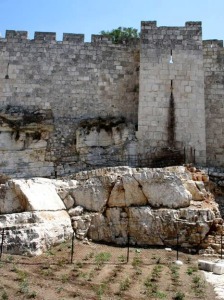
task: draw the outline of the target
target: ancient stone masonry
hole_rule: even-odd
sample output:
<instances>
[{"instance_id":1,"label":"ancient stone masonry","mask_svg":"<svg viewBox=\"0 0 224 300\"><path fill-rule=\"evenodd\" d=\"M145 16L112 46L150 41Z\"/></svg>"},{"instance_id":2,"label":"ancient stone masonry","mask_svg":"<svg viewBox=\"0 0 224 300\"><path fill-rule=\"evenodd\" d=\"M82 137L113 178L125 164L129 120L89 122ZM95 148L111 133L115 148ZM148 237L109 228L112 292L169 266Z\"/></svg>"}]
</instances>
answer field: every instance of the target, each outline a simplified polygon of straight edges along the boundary
<instances>
[{"instance_id":1,"label":"ancient stone masonry","mask_svg":"<svg viewBox=\"0 0 224 300\"><path fill-rule=\"evenodd\" d=\"M169 138L172 139L176 147L193 147L196 151L196 157L198 162L202 163L206 161L205 130L204 89L203 56L201 34L201 22L187 22L185 27L157 27L155 22L142 22L142 28L141 32L142 36L141 49L140 74L139 116L139 127L138 138L142 143L144 148L160 145L161 146L166 146L170 144ZM169 120L172 113L171 109L170 94L174 103L174 110L175 122L171 129Z\"/></svg>"},{"instance_id":2,"label":"ancient stone masonry","mask_svg":"<svg viewBox=\"0 0 224 300\"><path fill-rule=\"evenodd\" d=\"M26 253L32 255L40 254L51 246L71 237L73 229L77 238L82 240L88 238L94 241L115 243L119 245L125 245L129 242L133 245L152 245L175 246L178 233L180 246L191 249L196 249L214 254L221 251L220 236L223 221L220 216L220 212L212 194L206 188L209 178L205 173L190 167L191 172L183 166L162 168L133 168L125 167L105 168L77 173L61 180L44 178L10 179L0 186L0 228L6 228L6 236L4 246L4 252L16 254Z\"/></svg>"},{"instance_id":3,"label":"ancient stone masonry","mask_svg":"<svg viewBox=\"0 0 224 300\"><path fill-rule=\"evenodd\" d=\"M224 56L223 41L215 40L205 41L203 44L204 58L205 93L206 124L206 131L207 153L207 160L210 165L222 166L223 168L224 162Z\"/></svg>"},{"instance_id":4,"label":"ancient stone masonry","mask_svg":"<svg viewBox=\"0 0 224 300\"><path fill-rule=\"evenodd\" d=\"M84 35L65 33L62 41L56 41L56 34L49 32L36 32L32 40L28 39L26 31L7 31L5 38L0 38L0 152L2 173L19 177L61 175L79 170L91 163L101 159L102 155L112 156L136 155L150 152L152 148L170 147L176 149L186 148L186 153L195 152L196 163L215 166L224 167L224 146L223 65L224 52L220 41L202 41L201 22L187 22L184 27L157 27L156 22L142 22L141 39L126 41L122 44L114 44L105 36L93 35L90 43L84 42ZM190 161L189 154L186 159Z\"/></svg>"}]
</instances>

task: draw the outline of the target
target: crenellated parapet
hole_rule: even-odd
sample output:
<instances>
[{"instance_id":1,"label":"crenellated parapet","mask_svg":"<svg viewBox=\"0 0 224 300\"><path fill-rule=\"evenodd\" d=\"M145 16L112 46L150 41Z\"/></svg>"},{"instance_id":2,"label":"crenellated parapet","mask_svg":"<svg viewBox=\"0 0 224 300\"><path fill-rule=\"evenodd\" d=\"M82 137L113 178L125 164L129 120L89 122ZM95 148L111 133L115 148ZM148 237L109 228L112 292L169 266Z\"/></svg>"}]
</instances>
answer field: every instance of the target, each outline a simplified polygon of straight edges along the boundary
<instances>
[{"instance_id":1,"label":"crenellated parapet","mask_svg":"<svg viewBox=\"0 0 224 300\"><path fill-rule=\"evenodd\" d=\"M34 35L34 39L29 39L28 36L28 32L24 31L6 30L5 38L0 38L0 41L9 42L21 42L25 41L47 44L45 43L73 44L77 45L81 45L85 43L85 38L84 34L64 33L63 32L63 37L62 41L57 41L56 34L56 32L35 32ZM96 45L102 45L100 44L109 45L114 45L111 38L107 36L102 35L92 34L91 37L91 44ZM139 44L139 40L140 39L136 38L135 39L125 40L120 44L118 45L137 45ZM87 43L86 41L86 44L90 44L89 42Z\"/></svg>"},{"instance_id":2,"label":"crenellated parapet","mask_svg":"<svg viewBox=\"0 0 224 300\"><path fill-rule=\"evenodd\" d=\"M174 49L178 49L183 50L181 49L195 50L202 49L201 40L202 42L202 31L201 22L186 22L184 27L164 27L166 26L157 27L157 21L145 21L141 23L141 39L143 47L154 49L158 47L162 49L167 49L165 48Z\"/></svg>"},{"instance_id":3,"label":"crenellated parapet","mask_svg":"<svg viewBox=\"0 0 224 300\"><path fill-rule=\"evenodd\" d=\"M206 49L219 48L223 48L223 40L211 39L209 40L204 40L203 43L203 48Z\"/></svg>"}]
</instances>

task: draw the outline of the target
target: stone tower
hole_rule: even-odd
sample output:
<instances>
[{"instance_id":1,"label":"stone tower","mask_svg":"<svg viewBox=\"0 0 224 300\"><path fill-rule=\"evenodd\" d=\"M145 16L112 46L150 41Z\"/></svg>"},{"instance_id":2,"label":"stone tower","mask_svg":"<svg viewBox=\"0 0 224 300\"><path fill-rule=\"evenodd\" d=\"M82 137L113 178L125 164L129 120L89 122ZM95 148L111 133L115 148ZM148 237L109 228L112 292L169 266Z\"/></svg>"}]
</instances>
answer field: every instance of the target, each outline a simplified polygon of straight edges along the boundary
<instances>
[{"instance_id":1,"label":"stone tower","mask_svg":"<svg viewBox=\"0 0 224 300\"><path fill-rule=\"evenodd\" d=\"M203 53L201 22L186 22L185 27L157 27L156 22L142 22L141 27L140 71L140 92L139 96L138 137L140 141L141 152L146 152L152 147L172 147L178 149L185 147L187 149L194 149L197 162L204 164L206 159L205 119L204 86Z\"/></svg>"}]
</instances>

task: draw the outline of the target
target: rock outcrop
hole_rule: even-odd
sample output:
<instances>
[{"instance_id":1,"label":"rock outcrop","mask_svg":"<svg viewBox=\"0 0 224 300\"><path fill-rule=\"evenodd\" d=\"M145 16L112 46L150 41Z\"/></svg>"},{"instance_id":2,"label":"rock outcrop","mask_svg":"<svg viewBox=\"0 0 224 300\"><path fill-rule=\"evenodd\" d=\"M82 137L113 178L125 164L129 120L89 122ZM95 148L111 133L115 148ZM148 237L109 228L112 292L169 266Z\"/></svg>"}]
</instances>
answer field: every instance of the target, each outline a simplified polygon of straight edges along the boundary
<instances>
[{"instance_id":1,"label":"rock outcrop","mask_svg":"<svg viewBox=\"0 0 224 300\"><path fill-rule=\"evenodd\" d=\"M60 180L53 180L41 178L10 180L1 185L0 212L0 228L7 227L8 234L5 241L8 252L38 254L51 245L70 237L73 229L77 238L82 239L87 237L95 241L109 242L124 245L129 241L133 245L176 245L176 239L178 234L180 246L188 248L209 248L209 238L213 231L219 230L222 223L218 207L211 193L206 190L204 183L208 181L208 177L202 173L196 176L194 172L184 167L170 167L159 169L117 167L115 168L106 168L78 173ZM14 242L19 240L19 246Z\"/></svg>"}]
</instances>

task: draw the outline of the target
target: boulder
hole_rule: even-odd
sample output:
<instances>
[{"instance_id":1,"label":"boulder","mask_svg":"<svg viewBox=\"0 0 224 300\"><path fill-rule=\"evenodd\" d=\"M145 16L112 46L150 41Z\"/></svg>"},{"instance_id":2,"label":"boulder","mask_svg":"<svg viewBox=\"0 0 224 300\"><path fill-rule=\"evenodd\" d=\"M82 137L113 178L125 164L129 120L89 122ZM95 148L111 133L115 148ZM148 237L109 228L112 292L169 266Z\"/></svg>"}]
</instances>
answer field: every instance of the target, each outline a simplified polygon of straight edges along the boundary
<instances>
[{"instance_id":1,"label":"boulder","mask_svg":"<svg viewBox=\"0 0 224 300\"><path fill-rule=\"evenodd\" d=\"M142 188L143 193L147 197L149 205L155 208L162 208L160 207L169 208L181 208L186 207L190 205L191 196L189 192L185 188L181 180L178 175L173 172L169 172L159 169L151 170L149 169L142 172L132 174L138 183Z\"/></svg>"},{"instance_id":2,"label":"boulder","mask_svg":"<svg viewBox=\"0 0 224 300\"><path fill-rule=\"evenodd\" d=\"M0 228L5 228L5 232L4 247L3 251L8 253L22 255L20 254L33 255L39 255L41 254L53 245L61 243L67 239L71 238L73 230L71 225L71 221L69 216L67 212L62 210L63 211L58 211L48 212L50 211L25 212L12 214L0 215Z\"/></svg>"},{"instance_id":3,"label":"boulder","mask_svg":"<svg viewBox=\"0 0 224 300\"><path fill-rule=\"evenodd\" d=\"M54 211L66 209L66 208L60 197L59 197L57 193L54 185L50 179L38 178L34 178L26 180L25 179L11 180L10 186L15 192L17 196L19 201L23 204L24 210L29 211Z\"/></svg>"},{"instance_id":4,"label":"boulder","mask_svg":"<svg viewBox=\"0 0 224 300\"><path fill-rule=\"evenodd\" d=\"M103 210L109 198L110 192L109 186L110 186L109 182L106 180L101 180L101 177L94 177L87 180L81 181L78 187L73 189L72 193L71 194L75 200L75 205L78 206L83 206L86 210L95 212L99 211L98 212ZM107 179L109 179L108 176Z\"/></svg>"}]
</instances>

